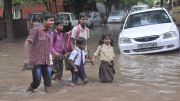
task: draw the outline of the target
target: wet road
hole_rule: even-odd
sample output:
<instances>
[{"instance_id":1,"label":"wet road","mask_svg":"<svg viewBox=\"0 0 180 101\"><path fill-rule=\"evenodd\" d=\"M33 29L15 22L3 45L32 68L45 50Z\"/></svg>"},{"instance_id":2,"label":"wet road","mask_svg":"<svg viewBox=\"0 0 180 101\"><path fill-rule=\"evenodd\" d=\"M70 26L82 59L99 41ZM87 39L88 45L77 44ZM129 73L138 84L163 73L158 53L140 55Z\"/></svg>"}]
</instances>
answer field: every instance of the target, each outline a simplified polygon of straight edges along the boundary
<instances>
[{"instance_id":1,"label":"wet road","mask_svg":"<svg viewBox=\"0 0 180 101\"><path fill-rule=\"evenodd\" d=\"M45 94L43 91L43 82L34 94L24 93L27 87L31 81L31 71L21 71L23 59L23 39L18 40L13 43L0 42L0 101L54 101L180 101L180 65L180 52L171 52L158 54L146 55L124 55L120 54L117 45L118 36L120 29L120 25L116 24L109 25L95 28L91 32L91 38L88 44L90 48L91 52L94 52L98 45L98 42L103 32L110 31L113 35L115 43L116 61L115 60L116 65L115 67L116 69L115 80L113 83L105 84L100 83L98 77L98 67L100 63L99 59L97 59L96 65L92 66L89 64L86 65L86 71L90 82L88 85L82 86L72 87L74 88L65 87L62 82L53 81L52 86L53 91L49 94ZM63 77L63 82L67 82L70 78L70 73L65 70Z\"/></svg>"}]
</instances>

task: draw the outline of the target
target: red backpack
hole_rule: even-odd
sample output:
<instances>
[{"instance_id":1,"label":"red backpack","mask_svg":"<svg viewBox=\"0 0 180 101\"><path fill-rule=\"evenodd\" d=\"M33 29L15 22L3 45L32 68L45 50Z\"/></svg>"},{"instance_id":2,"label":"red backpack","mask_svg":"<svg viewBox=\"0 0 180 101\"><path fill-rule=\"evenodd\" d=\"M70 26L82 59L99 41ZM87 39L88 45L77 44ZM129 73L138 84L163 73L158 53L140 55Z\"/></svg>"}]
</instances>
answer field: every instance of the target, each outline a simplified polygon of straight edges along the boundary
<instances>
[{"instance_id":1,"label":"red backpack","mask_svg":"<svg viewBox=\"0 0 180 101\"><path fill-rule=\"evenodd\" d=\"M68 31L65 35L65 51L67 52L71 52L72 50L71 42L72 30ZM81 30L79 25L77 25L77 29L75 39L78 38L79 34L80 34L80 30Z\"/></svg>"}]
</instances>

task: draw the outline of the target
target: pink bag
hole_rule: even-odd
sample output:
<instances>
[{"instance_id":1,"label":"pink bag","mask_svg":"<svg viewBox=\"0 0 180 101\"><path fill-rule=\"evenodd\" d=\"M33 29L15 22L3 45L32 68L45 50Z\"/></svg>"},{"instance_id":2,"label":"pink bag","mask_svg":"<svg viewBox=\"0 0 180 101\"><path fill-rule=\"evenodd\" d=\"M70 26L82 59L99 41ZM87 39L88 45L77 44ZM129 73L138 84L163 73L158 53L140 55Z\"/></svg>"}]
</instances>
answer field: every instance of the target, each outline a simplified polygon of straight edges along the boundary
<instances>
[{"instance_id":1,"label":"pink bag","mask_svg":"<svg viewBox=\"0 0 180 101\"><path fill-rule=\"evenodd\" d=\"M65 34L65 51L67 52L71 52L72 50L71 42L72 30L68 32ZM77 30L75 39L76 38L79 36L80 32L80 27L81 26L77 25Z\"/></svg>"}]
</instances>

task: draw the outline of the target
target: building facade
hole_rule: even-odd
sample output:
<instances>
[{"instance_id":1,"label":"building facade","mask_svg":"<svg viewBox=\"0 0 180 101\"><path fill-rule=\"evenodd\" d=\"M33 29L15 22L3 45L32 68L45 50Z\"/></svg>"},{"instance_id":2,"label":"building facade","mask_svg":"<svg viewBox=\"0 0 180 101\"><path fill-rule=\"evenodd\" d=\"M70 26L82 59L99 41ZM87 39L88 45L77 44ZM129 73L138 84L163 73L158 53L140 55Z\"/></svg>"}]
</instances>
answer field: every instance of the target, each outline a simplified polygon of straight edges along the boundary
<instances>
[{"instance_id":1,"label":"building facade","mask_svg":"<svg viewBox=\"0 0 180 101\"><path fill-rule=\"evenodd\" d=\"M22 17L23 18L27 18L30 13L33 13L44 12L48 11L45 5L41 4L34 4L36 5L31 5L30 7L30 5L13 7L13 17L14 19L18 19ZM55 12L60 12L64 11L63 2L63 0L48 0L49 2L49 7L47 8L50 8L50 12L57 13ZM0 10L0 15L2 18L3 14L3 7L1 7ZM1 0L1 4L2 2L2 0Z\"/></svg>"}]
</instances>

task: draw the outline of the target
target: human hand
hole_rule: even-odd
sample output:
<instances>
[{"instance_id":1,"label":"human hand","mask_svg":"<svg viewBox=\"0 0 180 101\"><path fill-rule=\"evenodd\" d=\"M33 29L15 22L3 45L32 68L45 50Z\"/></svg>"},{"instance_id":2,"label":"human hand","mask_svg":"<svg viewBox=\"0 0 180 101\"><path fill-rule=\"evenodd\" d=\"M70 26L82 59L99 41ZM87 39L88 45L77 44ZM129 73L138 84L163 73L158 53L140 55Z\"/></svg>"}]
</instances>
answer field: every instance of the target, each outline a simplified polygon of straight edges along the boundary
<instances>
[{"instance_id":1,"label":"human hand","mask_svg":"<svg viewBox=\"0 0 180 101\"><path fill-rule=\"evenodd\" d=\"M60 57L60 54L59 53L55 53L55 57Z\"/></svg>"},{"instance_id":2,"label":"human hand","mask_svg":"<svg viewBox=\"0 0 180 101\"><path fill-rule=\"evenodd\" d=\"M94 65L95 65L95 62L92 61L91 64Z\"/></svg>"},{"instance_id":3,"label":"human hand","mask_svg":"<svg viewBox=\"0 0 180 101\"><path fill-rule=\"evenodd\" d=\"M74 70L74 72L78 72L78 70L76 66L73 66Z\"/></svg>"},{"instance_id":4,"label":"human hand","mask_svg":"<svg viewBox=\"0 0 180 101\"><path fill-rule=\"evenodd\" d=\"M95 59L93 58L91 58L90 61L92 65L95 65Z\"/></svg>"},{"instance_id":5,"label":"human hand","mask_svg":"<svg viewBox=\"0 0 180 101\"><path fill-rule=\"evenodd\" d=\"M24 63L22 70L22 71L27 70L32 70L33 66L32 64L28 63Z\"/></svg>"}]
</instances>

